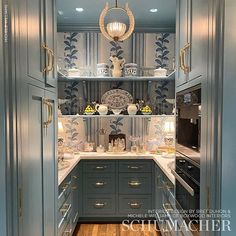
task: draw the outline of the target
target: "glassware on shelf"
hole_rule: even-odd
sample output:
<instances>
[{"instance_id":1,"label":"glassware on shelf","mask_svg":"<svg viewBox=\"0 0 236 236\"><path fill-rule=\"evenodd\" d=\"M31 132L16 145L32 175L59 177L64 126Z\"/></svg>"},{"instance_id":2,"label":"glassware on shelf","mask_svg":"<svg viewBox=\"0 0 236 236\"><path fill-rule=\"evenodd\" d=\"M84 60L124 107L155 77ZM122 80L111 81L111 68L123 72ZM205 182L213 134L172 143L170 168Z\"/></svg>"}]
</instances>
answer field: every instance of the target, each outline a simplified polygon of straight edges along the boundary
<instances>
[{"instance_id":1,"label":"glassware on shelf","mask_svg":"<svg viewBox=\"0 0 236 236\"><path fill-rule=\"evenodd\" d=\"M166 145L168 148L168 153L171 153L172 149L170 148L173 146L174 142L174 137L172 136L166 136L164 139L164 141Z\"/></svg>"},{"instance_id":2,"label":"glassware on shelf","mask_svg":"<svg viewBox=\"0 0 236 236\"><path fill-rule=\"evenodd\" d=\"M94 150L94 144L96 143L92 142L85 142L84 145L84 151L87 152L93 152Z\"/></svg>"},{"instance_id":3,"label":"glassware on shelf","mask_svg":"<svg viewBox=\"0 0 236 236\"><path fill-rule=\"evenodd\" d=\"M108 152L113 153L118 153L116 154L123 153L125 152L125 139L121 138L122 139L118 138L114 140L113 140L109 143L108 150Z\"/></svg>"},{"instance_id":4,"label":"glassware on shelf","mask_svg":"<svg viewBox=\"0 0 236 236\"><path fill-rule=\"evenodd\" d=\"M142 154L145 154L147 150L147 146L146 143L140 143L138 152Z\"/></svg>"},{"instance_id":5,"label":"glassware on shelf","mask_svg":"<svg viewBox=\"0 0 236 236\"><path fill-rule=\"evenodd\" d=\"M137 153L138 151L138 147L137 143L140 139L140 136L130 136L129 139L131 142L131 152L133 153Z\"/></svg>"},{"instance_id":6,"label":"glassware on shelf","mask_svg":"<svg viewBox=\"0 0 236 236\"><path fill-rule=\"evenodd\" d=\"M96 149L97 153L104 153L105 151L105 149L103 145L99 145Z\"/></svg>"}]
</instances>

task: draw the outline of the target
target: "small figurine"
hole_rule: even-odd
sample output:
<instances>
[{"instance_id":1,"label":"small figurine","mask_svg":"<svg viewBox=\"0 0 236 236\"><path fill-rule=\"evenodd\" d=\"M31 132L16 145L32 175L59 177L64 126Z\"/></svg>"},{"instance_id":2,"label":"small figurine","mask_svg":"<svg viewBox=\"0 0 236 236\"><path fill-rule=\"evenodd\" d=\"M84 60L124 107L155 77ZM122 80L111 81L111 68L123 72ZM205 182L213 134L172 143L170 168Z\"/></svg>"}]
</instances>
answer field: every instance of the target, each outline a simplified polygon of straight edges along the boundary
<instances>
[{"instance_id":1,"label":"small figurine","mask_svg":"<svg viewBox=\"0 0 236 236\"><path fill-rule=\"evenodd\" d=\"M110 59L113 65L112 74L113 77L121 77L122 75L122 71L125 61L125 59L120 59L117 57L111 56Z\"/></svg>"}]
</instances>

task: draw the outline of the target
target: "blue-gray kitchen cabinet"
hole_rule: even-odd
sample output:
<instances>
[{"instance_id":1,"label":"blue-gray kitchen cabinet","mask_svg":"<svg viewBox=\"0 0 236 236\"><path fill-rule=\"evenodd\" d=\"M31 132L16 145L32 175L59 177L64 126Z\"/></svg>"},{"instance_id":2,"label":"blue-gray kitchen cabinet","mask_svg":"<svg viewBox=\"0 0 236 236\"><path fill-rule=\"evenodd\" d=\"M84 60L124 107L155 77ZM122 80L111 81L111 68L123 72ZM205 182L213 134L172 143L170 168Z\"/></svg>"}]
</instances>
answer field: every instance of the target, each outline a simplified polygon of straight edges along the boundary
<instances>
[{"instance_id":1,"label":"blue-gray kitchen cabinet","mask_svg":"<svg viewBox=\"0 0 236 236\"><path fill-rule=\"evenodd\" d=\"M22 107L21 141L21 150L20 191L20 225L21 231L23 236L38 235L55 235L55 208L56 204L55 199L56 187L56 172L55 168L56 164L55 155L55 136L56 138L55 127L56 120L55 116L56 106L56 95L32 85L26 85L27 99L23 100L25 104L24 109Z\"/></svg>"},{"instance_id":2,"label":"blue-gray kitchen cabinet","mask_svg":"<svg viewBox=\"0 0 236 236\"><path fill-rule=\"evenodd\" d=\"M71 175L71 191L72 205L71 222L71 226L72 232L73 232L77 224L79 217L79 202L81 197L80 188L80 175L79 166L77 166L72 170Z\"/></svg>"},{"instance_id":3,"label":"blue-gray kitchen cabinet","mask_svg":"<svg viewBox=\"0 0 236 236\"><path fill-rule=\"evenodd\" d=\"M18 183L19 223L19 235L26 236L34 235L39 236L43 235L48 236L53 236L57 234L56 225L57 168L56 152L57 134L57 120L56 116L57 106L57 97L56 78L52 83L50 75L55 68L51 51L45 50L43 46L55 47L55 39L54 0L34 0L30 1L26 0L22 0L19 5L19 8L16 14L19 14L17 29L20 33L16 35L16 43L17 47L16 54L16 94L17 106L16 110L17 134L17 147L18 161L17 165L18 171ZM47 67L48 73L43 70Z\"/></svg>"},{"instance_id":4,"label":"blue-gray kitchen cabinet","mask_svg":"<svg viewBox=\"0 0 236 236\"><path fill-rule=\"evenodd\" d=\"M176 78L176 85L177 87L196 79L206 79L207 68L208 30L208 11L209 7L208 5L208 1L202 0L198 1L190 0L178 0L177 3L176 33L176 50L177 61L176 65L177 69Z\"/></svg>"},{"instance_id":5,"label":"blue-gray kitchen cabinet","mask_svg":"<svg viewBox=\"0 0 236 236\"><path fill-rule=\"evenodd\" d=\"M58 236L68 235L69 236L73 234L79 218L79 212L80 190L79 192L80 185L79 166L78 168L78 164L65 179L60 185L58 188L57 214L57 228Z\"/></svg>"},{"instance_id":6,"label":"blue-gray kitchen cabinet","mask_svg":"<svg viewBox=\"0 0 236 236\"><path fill-rule=\"evenodd\" d=\"M127 218L129 214L146 214L148 211L153 209L153 199L154 195L152 191L153 185L153 160L84 160L78 165L82 165L83 192L82 199L80 203L82 206L82 215L81 220L84 221L94 220L94 219L102 221L113 220L121 220Z\"/></svg>"},{"instance_id":7,"label":"blue-gray kitchen cabinet","mask_svg":"<svg viewBox=\"0 0 236 236\"><path fill-rule=\"evenodd\" d=\"M172 225L172 224L176 218L174 214L176 209L176 203L174 195L174 186L173 184L159 167L156 164L155 169L155 212L156 218L160 231L163 236L169 235L170 236L176 236L178 232L175 232L174 225Z\"/></svg>"},{"instance_id":8,"label":"blue-gray kitchen cabinet","mask_svg":"<svg viewBox=\"0 0 236 236\"><path fill-rule=\"evenodd\" d=\"M20 52L22 63L25 63L26 65L24 73L28 78L28 80L33 80L32 83L39 82L40 87L46 86L51 87L56 87L57 83L56 74L55 58L56 48L56 40L55 36L56 32L55 5L55 0L32 0L30 1L22 0L20 6L20 12L19 10L20 18L19 17L21 37L20 44Z\"/></svg>"},{"instance_id":9,"label":"blue-gray kitchen cabinet","mask_svg":"<svg viewBox=\"0 0 236 236\"><path fill-rule=\"evenodd\" d=\"M57 234L58 236L62 236L66 234L71 235L72 233L72 209L73 211L72 204L72 182L71 175L70 173L60 185L58 189L58 197L57 216Z\"/></svg>"}]
</instances>

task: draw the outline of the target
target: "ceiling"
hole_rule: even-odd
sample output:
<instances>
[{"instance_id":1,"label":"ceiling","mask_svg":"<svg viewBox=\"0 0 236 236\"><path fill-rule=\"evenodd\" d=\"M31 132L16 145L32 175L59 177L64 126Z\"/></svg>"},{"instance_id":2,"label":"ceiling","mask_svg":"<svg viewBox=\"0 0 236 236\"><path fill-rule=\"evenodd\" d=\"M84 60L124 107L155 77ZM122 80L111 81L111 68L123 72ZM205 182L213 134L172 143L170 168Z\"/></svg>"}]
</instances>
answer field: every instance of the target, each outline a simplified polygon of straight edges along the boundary
<instances>
[{"instance_id":1,"label":"ceiling","mask_svg":"<svg viewBox=\"0 0 236 236\"><path fill-rule=\"evenodd\" d=\"M114 0L57 0L57 9L58 31L64 31L68 29L72 30L77 28L82 30L91 29L98 29L98 22L99 16L105 5L107 1L110 6L114 6ZM128 2L129 6L133 13L135 17L136 23L136 32L138 28L142 30L159 29L174 30L175 26L175 22L176 2L175 0L118 0L118 6L124 7L126 2ZM78 12L74 9L83 7L84 11L82 12ZM158 11L154 13L150 13L150 9L158 9Z\"/></svg>"}]
</instances>

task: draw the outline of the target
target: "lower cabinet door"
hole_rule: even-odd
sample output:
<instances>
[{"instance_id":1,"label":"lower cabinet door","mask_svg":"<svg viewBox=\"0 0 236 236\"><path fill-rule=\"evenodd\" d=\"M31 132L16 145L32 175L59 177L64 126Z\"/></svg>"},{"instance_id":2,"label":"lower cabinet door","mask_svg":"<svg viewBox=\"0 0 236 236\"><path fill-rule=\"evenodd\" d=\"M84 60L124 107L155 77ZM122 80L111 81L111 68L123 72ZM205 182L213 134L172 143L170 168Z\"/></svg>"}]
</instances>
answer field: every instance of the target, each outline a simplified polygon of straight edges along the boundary
<instances>
[{"instance_id":1,"label":"lower cabinet door","mask_svg":"<svg viewBox=\"0 0 236 236\"><path fill-rule=\"evenodd\" d=\"M67 200L59 207L58 212L58 234L59 236L70 235L72 234L72 200L70 195ZM64 233L68 231L68 227L70 227L71 231L71 234L66 234Z\"/></svg>"},{"instance_id":2,"label":"lower cabinet door","mask_svg":"<svg viewBox=\"0 0 236 236\"><path fill-rule=\"evenodd\" d=\"M43 117L42 102L44 95L44 90L33 86L29 85L27 89L28 94L25 95L24 107L22 106L21 114L22 122L22 141L21 145L22 147L22 153L21 164L22 170L21 174L22 178L22 193L23 199L22 206L23 206L22 210L23 214L22 217L22 223L20 227L22 228L22 235L26 236L37 235L43 235L43 151Z\"/></svg>"},{"instance_id":3,"label":"lower cabinet door","mask_svg":"<svg viewBox=\"0 0 236 236\"><path fill-rule=\"evenodd\" d=\"M77 224L79 216L79 182L79 177L78 168L76 168L72 171L71 176L71 189L72 207L72 215L71 219L72 223L72 230L74 230Z\"/></svg>"},{"instance_id":4,"label":"lower cabinet door","mask_svg":"<svg viewBox=\"0 0 236 236\"><path fill-rule=\"evenodd\" d=\"M138 173L119 173L119 193L122 194L151 194L151 186L152 188L151 181L151 173L142 173L144 174Z\"/></svg>"},{"instance_id":5,"label":"lower cabinet door","mask_svg":"<svg viewBox=\"0 0 236 236\"><path fill-rule=\"evenodd\" d=\"M95 173L97 174L86 173L85 178L86 181L85 182L86 193L91 194L114 194L116 185L115 182L115 177L114 175L110 173L106 174L105 173L99 174Z\"/></svg>"},{"instance_id":6,"label":"lower cabinet door","mask_svg":"<svg viewBox=\"0 0 236 236\"><path fill-rule=\"evenodd\" d=\"M83 210L85 216L86 215L100 215L104 216L104 214L109 215L114 215L115 213L115 197L112 195L92 195L88 194L90 195L85 196L84 202L85 202Z\"/></svg>"},{"instance_id":7,"label":"lower cabinet door","mask_svg":"<svg viewBox=\"0 0 236 236\"><path fill-rule=\"evenodd\" d=\"M153 210L152 207L152 199L151 195L120 195L119 198L119 213L123 215L134 214L147 214L148 212L148 210Z\"/></svg>"}]
</instances>

